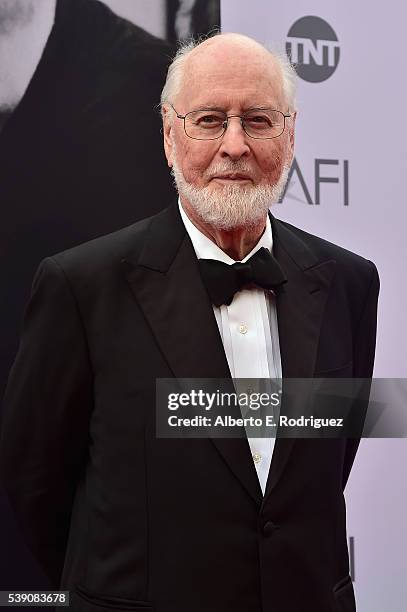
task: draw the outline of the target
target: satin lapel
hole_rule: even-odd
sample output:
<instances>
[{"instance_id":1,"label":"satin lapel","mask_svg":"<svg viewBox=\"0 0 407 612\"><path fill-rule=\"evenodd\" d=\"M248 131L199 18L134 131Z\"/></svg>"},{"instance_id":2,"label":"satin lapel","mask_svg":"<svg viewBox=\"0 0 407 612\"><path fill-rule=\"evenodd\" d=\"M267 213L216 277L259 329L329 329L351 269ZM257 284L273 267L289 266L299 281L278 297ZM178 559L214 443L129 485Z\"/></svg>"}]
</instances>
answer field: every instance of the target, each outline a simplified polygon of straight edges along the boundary
<instances>
[{"instance_id":1,"label":"satin lapel","mask_svg":"<svg viewBox=\"0 0 407 612\"><path fill-rule=\"evenodd\" d=\"M308 378L314 375L321 326L330 286L334 275L336 262L332 260L320 261L304 242L286 226L272 217L273 241L273 252L287 276L288 282L284 285L284 289L277 297L277 313L283 378ZM277 484L295 444L295 439L278 438L278 432L267 483L265 499Z\"/></svg>"},{"instance_id":2,"label":"satin lapel","mask_svg":"<svg viewBox=\"0 0 407 612\"><path fill-rule=\"evenodd\" d=\"M153 218L141 254L128 255L123 262L128 283L149 324L162 353L175 377L180 378L230 378L230 372L212 307L200 277L195 252L181 220L177 206L172 206ZM260 505L262 500L261 491L246 438L229 439L211 438L214 444L232 471L256 502Z\"/></svg>"}]
</instances>

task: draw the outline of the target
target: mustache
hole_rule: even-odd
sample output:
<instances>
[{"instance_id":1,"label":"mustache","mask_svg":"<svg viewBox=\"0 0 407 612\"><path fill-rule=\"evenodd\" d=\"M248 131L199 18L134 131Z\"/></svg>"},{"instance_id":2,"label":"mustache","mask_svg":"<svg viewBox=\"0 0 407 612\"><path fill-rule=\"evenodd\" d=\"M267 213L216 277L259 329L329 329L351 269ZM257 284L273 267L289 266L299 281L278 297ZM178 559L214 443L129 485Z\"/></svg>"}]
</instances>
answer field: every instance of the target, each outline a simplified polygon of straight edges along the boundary
<instances>
[{"instance_id":1,"label":"mustache","mask_svg":"<svg viewBox=\"0 0 407 612\"><path fill-rule=\"evenodd\" d=\"M241 159L234 162L230 160L226 160L215 164L208 169L205 174L205 178L211 179L215 176L224 174L235 173L241 173L253 178L253 167L249 163ZM274 158L273 163L273 169L274 169L280 166L282 161L281 157L278 153Z\"/></svg>"},{"instance_id":2,"label":"mustache","mask_svg":"<svg viewBox=\"0 0 407 612\"><path fill-rule=\"evenodd\" d=\"M251 177L253 174L253 169L249 164L244 161L239 160L235 162L218 163L212 166L206 173L206 177L211 178L219 175L233 173L241 173L247 175Z\"/></svg>"}]
</instances>

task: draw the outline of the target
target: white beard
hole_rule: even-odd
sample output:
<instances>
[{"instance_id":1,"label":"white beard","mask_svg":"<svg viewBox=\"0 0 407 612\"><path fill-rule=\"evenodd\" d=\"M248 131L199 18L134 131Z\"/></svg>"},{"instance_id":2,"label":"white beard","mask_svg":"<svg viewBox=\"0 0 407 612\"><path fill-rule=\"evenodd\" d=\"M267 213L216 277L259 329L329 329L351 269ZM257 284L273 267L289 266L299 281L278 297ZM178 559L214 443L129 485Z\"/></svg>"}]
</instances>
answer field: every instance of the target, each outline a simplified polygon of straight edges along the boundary
<instances>
[{"instance_id":1,"label":"white beard","mask_svg":"<svg viewBox=\"0 0 407 612\"><path fill-rule=\"evenodd\" d=\"M187 200L201 220L218 229L231 230L240 227L251 227L264 220L272 203L277 202L282 195L289 171L289 166L284 163L278 182L272 185L232 184L219 185L218 189L208 186L199 188L186 181L184 176L176 161L176 155L174 150L173 166L171 171L179 195ZM221 164L211 167L211 174L214 175L231 172L250 173L251 167L245 162L240 161Z\"/></svg>"}]
</instances>

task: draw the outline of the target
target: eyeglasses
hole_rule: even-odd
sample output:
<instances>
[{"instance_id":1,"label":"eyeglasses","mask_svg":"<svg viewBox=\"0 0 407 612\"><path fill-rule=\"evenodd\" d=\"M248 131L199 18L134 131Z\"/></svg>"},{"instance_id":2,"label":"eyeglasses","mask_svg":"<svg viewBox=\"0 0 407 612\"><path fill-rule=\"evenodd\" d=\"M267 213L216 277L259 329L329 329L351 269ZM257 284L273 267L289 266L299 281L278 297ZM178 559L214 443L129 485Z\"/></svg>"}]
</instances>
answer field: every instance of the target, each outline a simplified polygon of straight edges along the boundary
<instances>
[{"instance_id":1,"label":"eyeglasses","mask_svg":"<svg viewBox=\"0 0 407 612\"><path fill-rule=\"evenodd\" d=\"M184 124L184 130L187 136L193 139L202 140L214 140L222 137L228 126L229 119L233 117L239 118L243 129L248 136L255 139L271 139L279 137L284 131L286 118L291 117L291 114L285 114L281 111L267 108L251 109L242 115L227 115L223 110L203 109L192 111L183 116L178 113L175 108L171 105L178 118L183 120Z\"/></svg>"}]
</instances>

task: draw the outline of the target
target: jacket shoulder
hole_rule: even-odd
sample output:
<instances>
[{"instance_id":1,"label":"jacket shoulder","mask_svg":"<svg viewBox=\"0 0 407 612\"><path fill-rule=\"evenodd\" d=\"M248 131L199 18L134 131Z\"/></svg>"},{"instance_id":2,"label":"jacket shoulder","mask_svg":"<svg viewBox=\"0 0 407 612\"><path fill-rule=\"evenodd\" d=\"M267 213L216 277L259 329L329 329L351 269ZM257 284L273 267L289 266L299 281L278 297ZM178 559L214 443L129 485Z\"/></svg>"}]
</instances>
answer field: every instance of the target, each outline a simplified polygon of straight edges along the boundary
<instances>
[{"instance_id":1,"label":"jacket shoulder","mask_svg":"<svg viewBox=\"0 0 407 612\"><path fill-rule=\"evenodd\" d=\"M51 257L68 276L79 276L91 279L93 275L99 276L115 268L130 251L136 259L143 247L151 221L155 217L150 217L111 233L96 238L56 254Z\"/></svg>"},{"instance_id":2,"label":"jacket shoulder","mask_svg":"<svg viewBox=\"0 0 407 612\"><path fill-rule=\"evenodd\" d=\"M363 277L370 278L374 275L377 276L377 270L375 264L370 260L356 253L318 236L310 233L291 224L280 220L276 220L278 225L284 226L285 231L290 233L303 243L314 255L318 261L335 260L338 270L350 279L353 277L359 278Z\"/></svg>"}]
</instances>

